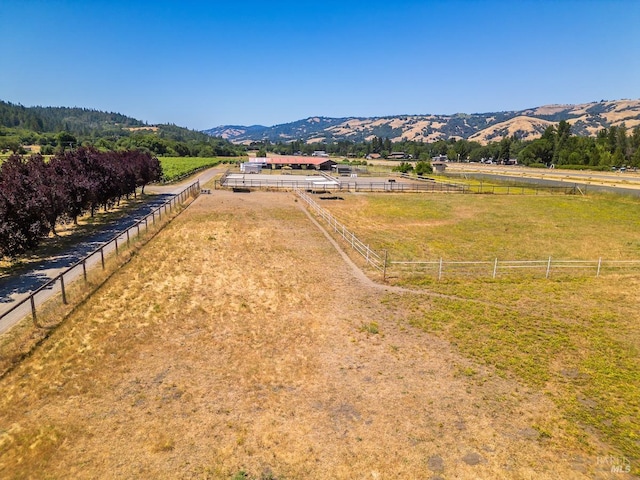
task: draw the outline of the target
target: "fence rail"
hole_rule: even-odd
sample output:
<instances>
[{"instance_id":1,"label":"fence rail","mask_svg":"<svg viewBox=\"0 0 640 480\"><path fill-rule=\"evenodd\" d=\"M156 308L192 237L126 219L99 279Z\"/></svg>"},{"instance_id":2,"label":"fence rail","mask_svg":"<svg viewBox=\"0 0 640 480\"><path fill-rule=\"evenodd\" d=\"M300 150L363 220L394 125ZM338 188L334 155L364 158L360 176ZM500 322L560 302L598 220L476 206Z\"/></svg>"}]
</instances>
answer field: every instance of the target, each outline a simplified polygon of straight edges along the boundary
<instances>
[{"instance_id":1,"label":"fence rail","mask_svg":"<svg viewBox=\"0 0 640 480\"><path fill-rule=\"evenodd\" d=\"M566 272L576 275L580 272L598 277L605 272L628 270L640 270L640 260L608 260L601 258L594 260L576 260L554 259L550 257L544 260L501 260L497 258L492 261L446 261L442 258L434 261L388 261L387 270L397 273L434 275L439 281L445 276L489 276L494 279L502 275L517 271L522 272L526 271L533 274L544 275L546 279L551 277L553 273Z\"/></svg>"},{"instance_id":2,"label":"fence rail","mask_svg":"<svg viewBox=\"0 0 640 480\"><path fill-rule=\"evenodd\" d=\"M328 184L329 179L325 178L321 182L295 178L284 180L255 179L248 175L243 178L236 178L227 174L215 183L215 187L234 188L274 189L294 191L299 189L314 191L329 190L333 192L399 192L412 193L429 192L452 193L467 193L466 186L446 183L432 182L419 183L415 182L411 183L390 181L366 181L362 179L347 179L329 178L335 184Z\"/></svg>"},{"instance_id":3,"label":"fence rail","mask_svg":"<svg viewBox=\"0 0 640 480\"><path fill-rule=\"evenodd\" d=\"M33 321L38 327L38 311L45 302L59 293L63 304L68 304L67 292L70 284L80 277L87 283L88 273L92 267L100 265L104 271L107 258L113 253L118 254L123 245L129 245L132 239L162 221L163 215L165 216L178 206L183 204L190 197L197 197L200 192L200 185L197 181L153 210L143 218L134 224L118 233L111 239L78 261L19 301L8 310L0 314L0 334L5 331L28 315L32 316Z\"/></svg>"},{"instance_id":4,"label":"fence rail","mask_svg":"<svg viewBox=\"0 0 640 480\"><path fill-rule=\"evenodd\" d=\"M354 178L338 178L322 174L326 181L332 180L335 184L318 184L318 182L300 178L292 174L291 179L278 179L252 178L252 174L247 174L241 178L237 178L233 173L227 172L223 177L215 182L215 188L238 188L292 190L298 189L315 191L328 190L335 192L387 192L410 193L447 193L470 194L519 195L578 194L586 194L577 185L557 186L527 184L513 184L501 185L480 183L476 184L467 184L450 181L445 182L428 177L418 177L405 174L391 174L400 181L392 181L372 180L370 175Z\"/></svg>"},{"instance_id":5,"label":"fence rail","mask_svg":"<svg viewBox=\"0 0 640 480\"><path fill-rule=\"evenodd\" d=\"M305 201L312 211L327 223L329 227L337 234L359 254L366 260L366 262L384 274L386 269L386 252L380 253L373 250L366 244L356 237L354 233L349 230L326 210L320 206L305 192L297 188L295 192L301 199Z\"/></svg>"},{"instance_id":6,"label":"fence rail","mask_svg":"<svg viewBox=\"0 0 640 480\"><path fill-rule=\"evenodd\" d=\"M596 260L554 259L550 257L543 260L501 260L497 258L491 261L450 261L443 258L433 261L396 261L389 259L387 251L377 252L354 235L345 225L341 223L329 212L316 203L312 197L302 190L296 189L296 193L310 208L316 215L326 222L330 229L341 238L354 250L365 259L367 263L383 273L383 280L389 275L433 275L440 281L446 276L459 276L490 277L494 279L516 271L542 275L546 278L550 278L554 273L563 272L589 274L599 277L605 272L628 270L640 270L640 260L608 260L601 258Z\"/></svg>"}]
</instances>

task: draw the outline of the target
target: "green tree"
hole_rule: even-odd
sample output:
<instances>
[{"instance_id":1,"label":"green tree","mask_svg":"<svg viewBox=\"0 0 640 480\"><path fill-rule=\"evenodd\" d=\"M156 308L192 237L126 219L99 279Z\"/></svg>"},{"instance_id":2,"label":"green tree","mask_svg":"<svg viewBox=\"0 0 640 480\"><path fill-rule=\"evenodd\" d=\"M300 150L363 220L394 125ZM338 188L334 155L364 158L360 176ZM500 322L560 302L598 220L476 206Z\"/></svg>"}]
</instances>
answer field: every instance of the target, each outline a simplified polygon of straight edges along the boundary
<instances>
[{"instance_id":1,"label":"green tree","mask_svg":"<svg viewBox=\"0 0 640 480\"><path fill-rule=\"evenodd\" d=\"M413 169L412 165L410 163L402 161L398 166L393 167L392 171L394 171L402 173L409 173L414 170Z\"/></svg>"},{"instance_id":2,"label":"green tree","mask_svg":"<svg viewBox=\"0 0 640 480\"><path fill-rule=\"evenodd\" d=\"M416 164L414 169L416 174L421 176L426 174L430 174L433 173L433 169L430 162L420 161L419 160Z\"/></svg>"},{"instance_id":3,"label":"green tree","mask_svg":"<svg viewBox=\"0 0 640 480\"><path fill-rule=\"evenodd\" d=\"M512 139L509 137L504 137L500 142L500 147L497 159L500 160L509 160L511 153L511 147Z\"/></svg>"},{"instance_id":4,"label":"green tree","mask_svg":"<svg viewBox=\"0 0 640 480\"><path fill-rule=\"evenodd\" d=\"M73 147L78 145L78 141L75 136L65 131L63 131L58 134L56 139L57 141L59 152L63 152L67 149L72 149Z\"/></svg>"}]
</instances>

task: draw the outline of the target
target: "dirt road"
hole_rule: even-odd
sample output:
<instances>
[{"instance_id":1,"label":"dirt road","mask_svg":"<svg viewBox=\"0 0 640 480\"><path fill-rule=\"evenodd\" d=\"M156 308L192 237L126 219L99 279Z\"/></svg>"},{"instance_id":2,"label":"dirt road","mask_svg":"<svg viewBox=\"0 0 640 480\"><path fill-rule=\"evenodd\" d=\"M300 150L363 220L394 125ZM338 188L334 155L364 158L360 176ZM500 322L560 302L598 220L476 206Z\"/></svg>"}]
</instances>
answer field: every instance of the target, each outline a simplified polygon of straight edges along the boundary
<instances>
[{"instance_id":1,"label":"dirt road","mask_svg":"<svg viewBox=\"0 0 640 480\"><path fill-rule=\"evenodd\" d=\"M610 478L596 471L595 456L563 444L561 439L539 429L540 425L564 421L544 394L495 375L490 368L470 363L451 345L410 326L411 306L399 293L381 291L358 278L321 231L307 217L292 194L258 192L243 194L218 191L202 196L81 307L25 362L0 381L0 478L229 478L245 471L249 478L328 479L342 478L508 479Z\"/></svg>"}]
</instances>

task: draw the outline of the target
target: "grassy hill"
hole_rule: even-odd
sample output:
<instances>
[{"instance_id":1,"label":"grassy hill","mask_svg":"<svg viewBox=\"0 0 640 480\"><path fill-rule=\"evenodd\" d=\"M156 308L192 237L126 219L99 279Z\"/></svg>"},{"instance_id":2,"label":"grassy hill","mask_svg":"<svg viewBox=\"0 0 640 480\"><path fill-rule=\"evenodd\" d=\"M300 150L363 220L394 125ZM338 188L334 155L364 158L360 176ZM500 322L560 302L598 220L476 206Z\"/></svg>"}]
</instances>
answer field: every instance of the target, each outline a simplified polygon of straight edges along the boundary
<instances>
[{"instance_id":1,"label":"grassy hill","mask_svg":"<svg viewBox=\"0 0 640 480\"><path fill-rule=\"evenodd\" d=\"M407 115L363 118L359 117L337 118L315 117L270 127L260 126L223 126L206 130L207 134L225 138L235 143L245 144L266 139L272 142L298 140L310 143L318 143L345 140L356 142L369 141L374 137L387 138L394 142L406 141L431 142L453 138L474 140L484 144L512 135L524 140L538 139L549 124L565 120L571 125L574 135L593 136L601 129L624 124L628 129L640 125L640 100L620 100L595 102L577 105L550 105L519 111L445 115Z\"/></svg>"}]
</instances>

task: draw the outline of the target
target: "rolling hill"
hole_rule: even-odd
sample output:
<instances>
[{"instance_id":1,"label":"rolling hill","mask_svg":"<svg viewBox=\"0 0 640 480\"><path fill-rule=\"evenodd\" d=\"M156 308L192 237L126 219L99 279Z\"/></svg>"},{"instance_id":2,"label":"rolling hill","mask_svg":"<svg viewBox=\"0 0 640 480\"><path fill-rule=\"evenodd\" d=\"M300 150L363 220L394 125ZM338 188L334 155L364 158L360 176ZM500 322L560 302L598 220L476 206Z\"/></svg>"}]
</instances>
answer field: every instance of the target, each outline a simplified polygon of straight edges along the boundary
<instances>
[{"instance_id":1,"label":"rolling hill","mask_svg":"<svg viewBox=\"0 0 640 480\"><path fill-rule=\"evenodd\" d=\"M211 138L201 132L170 124L148 125L143 121L118 113L101 111L93 109L73 107L45 107L41 106L27 107L0 100L0 128L31 131L39 134L67 132L77 136L110 137L128 136L133 133L148 133L176 141L196 141L207 142Z\"/></svg>"},{"instance_id":2,"label":"rolling hill","mask_svg":"<svg viewBox=\"0 0 640 480\"><path fill-rule=\"evenodd\" d=\"M523 139L539 138L548 126L563 120L570 122L574 135L593 136L600 130L613 125L618 126L624 123L629 129L640 125L640 100L628 100L604 101L573 105L548 105L525 110L474 114L434 115L403 115L387 117L354 117L340 118L314 117L269 127L257 125L249 126L222 126L203 131L210 135L224 138L239 145L267 139L272 142L284 142L300 140L310 143L329 142L343 140L358 142L376 137L387 138L393 141L405 140L430 142L452 138L461 138L478 141L483 144L509 136L515 135Z\"/></svg>"}]
</instances>

